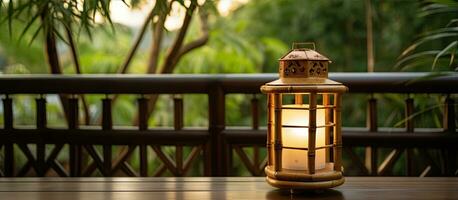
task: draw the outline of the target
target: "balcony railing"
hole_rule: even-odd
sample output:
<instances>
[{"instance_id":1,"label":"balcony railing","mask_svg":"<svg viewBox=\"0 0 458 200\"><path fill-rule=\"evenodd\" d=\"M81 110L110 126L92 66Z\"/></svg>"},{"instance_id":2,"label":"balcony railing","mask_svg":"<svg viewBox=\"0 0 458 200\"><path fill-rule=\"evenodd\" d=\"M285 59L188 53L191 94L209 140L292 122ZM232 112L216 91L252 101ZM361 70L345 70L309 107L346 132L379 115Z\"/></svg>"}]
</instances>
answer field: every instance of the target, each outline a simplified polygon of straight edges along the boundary
<instances>
[{"instance_id":1,"label":"balcony railing","mask_svg":"<svg viewBox=\"0 0 458 200\"><path fill-rule=\"evenodd\" d=\"M92 176L98 172L103 176L125 175L130 176L161 176L167 171L174 176L185 176L199 159L203 168L202 175L209 176L237 175L232 171L234 158L238 158L252 175L262 175L266 162L259 149L264 147L266 142L266 130L258 124L260 116L266 114L259 111L259 95L253 95L251 102L252 123L250 127L226 127L226 111L225 101L228 94L260 94L259 86L276 78L277 74L258 74L240 75L225 75L63 75L59 76L47 75L0 75L0 95L3 95L3 125L0 129L0 153L3 163L0 167L0 176L23 176L32 174L39 176L53 175L66 176ZM350 94L357 93L369 94L367 105L367 127L343 128L344 155L352 162L345 167L356 170L358 175L390 175L396 164L405 159L406 175L416 176L433 175L457 175L457 152L458 136L456 126L454 94L458 93L458 75L429 76L425 73L331 73L330 78L348 86ZM147 107L149 94L205 94L208 98L208 113L208 127L198 128L183 127L183 99L174 98L174 128L154 128L148 127ZM374 94L397 93L405 94L405 128L379 128L377 124L377 101ZM411 94L432 94L443 97L442 128L414 128L414 100ZM138 125L130 127L114 127L112 116L112 94L137 94ZM30 127L15 126L13 120L13 102L16 94L40 94L36 101L36 126ZM78 96L83 94L102 94L107 95L102 100L102 118L99 127L80 125ZM47 94L59 94L69 97L66 103L67 128L52 128L47 126L46 98ZM150 163L152 151L161 164L155 169L151 169ZM15 157L23 154L27 161L23 164L15 163ZM176 146L173 154L165 152L162 146ZM419 169L416 156L420 154L424 169ZM138 167L132 167L131 157L138 157ZM68 160L56 159L63 153L68 154ZM185 156L182 149L186 146L190 147L189 154ZM113 146L124 146L114 153ZM380 148L384 148L383 159L380 153ZM363 150L364 156L356 155ZM251 148L250 153L246 152L246 147ZM352 99L344 99L344 104Z\"/></svg>"}]
</instances>

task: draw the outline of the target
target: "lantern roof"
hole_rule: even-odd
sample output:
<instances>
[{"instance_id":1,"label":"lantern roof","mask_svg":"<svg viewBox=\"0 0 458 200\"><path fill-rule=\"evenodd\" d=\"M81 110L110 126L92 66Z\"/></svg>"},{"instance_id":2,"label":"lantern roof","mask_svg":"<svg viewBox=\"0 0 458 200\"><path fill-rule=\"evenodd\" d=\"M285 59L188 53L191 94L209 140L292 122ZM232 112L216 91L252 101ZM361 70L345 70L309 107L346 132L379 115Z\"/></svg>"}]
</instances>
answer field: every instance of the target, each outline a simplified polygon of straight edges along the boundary
<instances>
[{"instance_id":1,"label":"lantern roof","mask_svg":"<svg viewBox=\"0 0 458 200\"><path fill-rule=\"evenodd\" d=\"M330 59L319 53L314 50L305 48L297 48L290 50L290 51L279 59L280 61L283 60L307 60L322 61L326 61L331 62Z\"/></svg>"},{"instance_id":2,"label":"lantern roof","mask_svg":"<svg viewBox=\"0 0 458 200\"><path fill-rule=\"evenodd\" d=\"M332 62L326 57L315 51L315 43L293 43L292 50L279 59L279 79L267 83L261 87L261 91L266 93L277 92L281 93L308 92L345 92L349 89L338 82L328 79L328 64ZM298 48L299 45L306 45L313 45L313 49L305 48Z\"/></svg>"}]
</instances>

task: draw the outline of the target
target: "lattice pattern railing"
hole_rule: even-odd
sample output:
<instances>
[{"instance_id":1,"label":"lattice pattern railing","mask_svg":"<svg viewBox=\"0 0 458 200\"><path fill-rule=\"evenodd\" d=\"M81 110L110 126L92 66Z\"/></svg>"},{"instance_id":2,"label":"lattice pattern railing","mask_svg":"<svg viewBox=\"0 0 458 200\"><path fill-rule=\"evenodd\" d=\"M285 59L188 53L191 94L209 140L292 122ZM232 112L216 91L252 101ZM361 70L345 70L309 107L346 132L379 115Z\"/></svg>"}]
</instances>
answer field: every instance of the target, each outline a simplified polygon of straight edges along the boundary
<instances>
[{"instance_id":1,"label":"lattice pattern railing","mask_svg":"<svg viewBox=\"0 0 458 200\"><path fill-rule=\"evenodd\" d=\"M68 109L68 129L55 129L47 128L46 121L46 98L42 96L36 99L36 129L26 129L13 127L12 98L8 95L3 99L4 121L4 126L1 130L2 141L0 147L4 149L3 169L0 173L4 176L25 176L32 170L36 176L44 176L52 169L58 176L91 176L97 171L104 176L112 176L120 172L128 176L148 176L147 150L151 149L162 163L151 175L159 176L168 171L175 176L185 176L196 159L207 145L207 135L205 130L192 130L188 131L182 130L183 124L183 103L181 98L174 98L175 125L173 130L148 130L146 113L147 99L142 97L137 100L139 113L138 130L113 130L111 100L105 97L102 101L102 130L81 128L78 122L78 99L74 96L68 99L67 103ZM62 153L67 143L69 156L68 167L64 167L57 159L58 155ZM137 149L140 163L138 172L127 162ZM161 146L175 144L175 158L173 159L167 154L163 152ZM15 166L14 156L19 153L24 154L27 160L23 166ZM183 151L183 145L193 145L190 153L184 158ZM128 145L122 147L118 153L114 154L112 146L116 144ZM27 144L35 144L35 149L31 150ZM91 160L83 166L83 159ZM51 145L52 149L48 152L46 147ZM174 135L182 138L175 140ZM18 148L13 148L14 143Z\"/></svg>"},{"instance_id":2,"label":"lattice pattern railing","mask_svg":"<svg viewBox=\"0 0 458 200\"><path fill-rule=\"evenodd\" d=\"M261 176L266 162L265 156L266 132L260 125L261 107L260 103L259 86L275 78L275 74L259 75L202 75L126 76L122 77L108 76L0 76L0 94L3 94L3 126L0 130L0 148L3 162L0 166L0 175L5 176L47 175L70 176L92 176L98 174L104 176L160 176L166 173L173 176L186 176L193 167L203 166L201 174L209 176L239 175L232 172L235 160L244 165L251 175ZM406 175L413 176L436 175L457 175L457 153L458 136L456 132L455 103L453 99L458 90L458 74L443 77L413 81L426 75L422 73L387 73L357 74L332 74L331 78L343 83L349 87L351 93L402 93L408 96L405 101L405 128L386 130L377 126L377 100L373 95L368 101L367 127L357 129L343 128L344 156L351 161L344 167L360 175L392 175L393 168L404 160ZM429 129L414 128L414 98L407 94L428 93L444 94L443 128ZM148 128L148 94L174 94L174 128ZM196 94L208 95L208 127L200 129L190 129L183 126L183 101L178 94ZM226 94L252 94L251 109L252 122L251 127L241 128L226 127L225 112L232 112L225 109ZM111 94L132 94L137 95L138 124L134 127L126 128L113 127ZM100 128L79 125L79 109L78 98L79 94L106 94L102 101L102 119ZM13 125L13 100L15 94L41 94L36 100L36 126L26 128ZM46 94L59 94L66 97L67 128L49 128L47 125ZM18 154L23 154L26 159L25 164L18 166L15 159ZM150 164L152 153L160 163L154 170ZM139 159L138 167L133 167L130 160L134 155ZM57 158L63 154L68 154L68 160L62 162ZM190 147L186 156L183 149ZM362 147L364 155L360 154ZM423 164L419 165L419 159Z\"/></svg>"}]
</instances>

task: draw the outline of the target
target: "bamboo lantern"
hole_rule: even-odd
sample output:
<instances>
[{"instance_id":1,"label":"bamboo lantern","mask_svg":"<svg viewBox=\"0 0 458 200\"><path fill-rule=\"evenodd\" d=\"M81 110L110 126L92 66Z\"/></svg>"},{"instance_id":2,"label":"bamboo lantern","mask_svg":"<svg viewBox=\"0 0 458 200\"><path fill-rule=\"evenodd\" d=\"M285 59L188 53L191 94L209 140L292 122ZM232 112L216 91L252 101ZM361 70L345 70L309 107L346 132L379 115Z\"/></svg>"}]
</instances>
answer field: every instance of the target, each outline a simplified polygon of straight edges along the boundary
<instances>
[{"instance_id":1,"label":"bamboo lantern","mask_svg":"<svg viewBox=\"0 0 458 200\"><path fill-rule=\"evenodd\" d=\"M342 94L349 89L342 84L328 79L328 64L332 61L315 51L315 43L293 43L293 49L279 60L279 79L265 84L261 87L261 91L267 95L268 107L268 122L267 141L268 163L265 169L267 183L275 187L285 189L302 189L306 190L332 188L345 183L342 171L341 101ZM307 44L313 45L313 49L303 48L297 48Z\"/></svg>"}]
</instances>

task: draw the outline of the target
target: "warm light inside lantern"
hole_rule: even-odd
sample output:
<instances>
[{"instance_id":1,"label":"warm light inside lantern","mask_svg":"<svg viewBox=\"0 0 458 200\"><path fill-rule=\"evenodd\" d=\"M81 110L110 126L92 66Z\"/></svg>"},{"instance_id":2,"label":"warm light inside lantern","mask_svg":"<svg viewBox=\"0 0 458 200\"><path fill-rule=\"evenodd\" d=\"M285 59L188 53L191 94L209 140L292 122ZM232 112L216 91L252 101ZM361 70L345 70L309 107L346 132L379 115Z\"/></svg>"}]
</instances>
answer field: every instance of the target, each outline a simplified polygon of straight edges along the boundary
<instances>
[{"instance_id":1,"label":"warm light inside lantern","mask_svg":"<svg viewBox=\"0 0 458 200\"><path fill-rule=\"evenodd\" d=\"M284 147L305 148L308 148L309 140L309 129L302 126L309 126L309 106L305 103L300 105L283 105L282 114L282 139ZM282 152L282 167L286 169L299 170L308 170L308 161L307 150L291 149L284 148ZM316 147L320 147L325 146L325 109L316 109ZM324 148L316 150L315 155L315 169L322 169L325 167L326 157L326 152ZM318 105L318 108L323 107Z\"/></svg>"}]
</instances>

